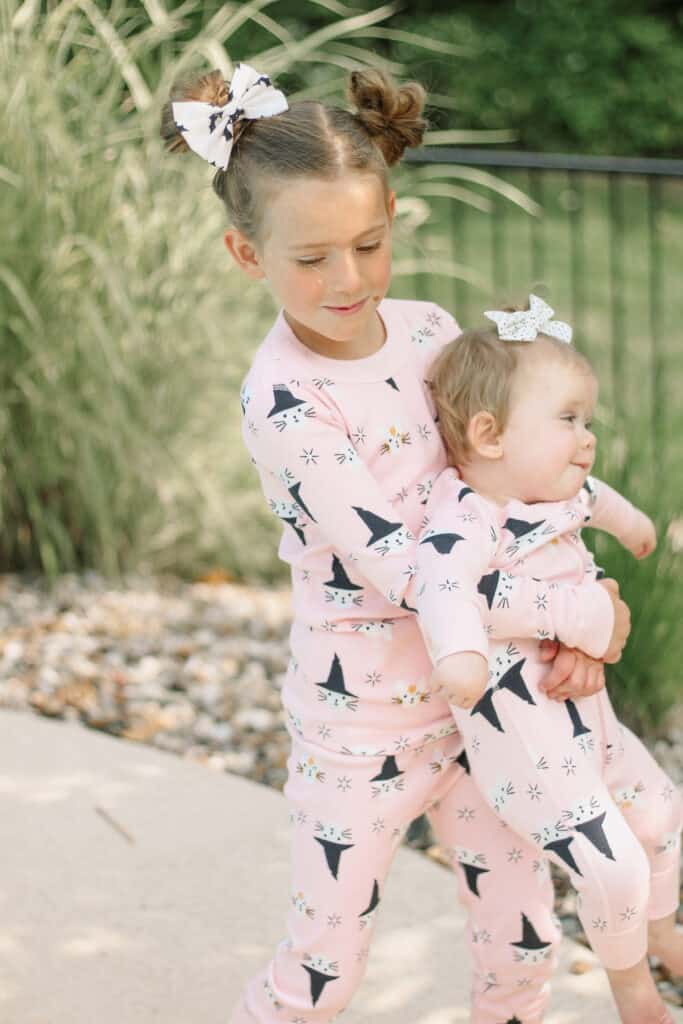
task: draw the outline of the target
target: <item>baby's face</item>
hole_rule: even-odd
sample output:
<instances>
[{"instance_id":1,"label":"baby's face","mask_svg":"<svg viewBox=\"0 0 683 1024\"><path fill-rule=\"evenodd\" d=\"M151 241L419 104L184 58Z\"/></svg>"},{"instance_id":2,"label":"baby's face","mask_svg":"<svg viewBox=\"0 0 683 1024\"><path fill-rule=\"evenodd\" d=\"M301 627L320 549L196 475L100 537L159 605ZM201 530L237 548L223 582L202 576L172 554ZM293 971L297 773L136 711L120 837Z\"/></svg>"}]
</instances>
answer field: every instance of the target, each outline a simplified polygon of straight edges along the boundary
<instances>
[{"instance_id":1,"label":"baby's face","mask_svg":"<svg viewBox=\"0 0 683 1024\"><path fill-rule=\"evenodd\" d=\"M596 439L591 430L591 422L597 397L597 382L592 373L559 357L521 359L512 389L509 420L502 435L503 456L498 465L504 478L503 485L505 493L526 502L567 500L577 494L592 468L595 459Z\"/></svg>"}]
</instances>

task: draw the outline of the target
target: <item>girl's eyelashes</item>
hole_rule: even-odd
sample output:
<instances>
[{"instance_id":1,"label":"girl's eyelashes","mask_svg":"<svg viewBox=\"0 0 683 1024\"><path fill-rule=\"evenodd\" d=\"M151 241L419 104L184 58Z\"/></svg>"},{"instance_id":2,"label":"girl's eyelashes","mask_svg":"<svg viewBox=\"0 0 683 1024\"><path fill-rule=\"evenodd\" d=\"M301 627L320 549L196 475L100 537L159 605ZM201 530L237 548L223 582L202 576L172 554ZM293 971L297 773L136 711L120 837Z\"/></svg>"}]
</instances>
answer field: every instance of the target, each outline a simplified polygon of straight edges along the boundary
<instances>
[{"instance_id":1,"label":"girl's eyelashes","mask_svg":"<svg viewBox=\"0 0 683 1024\"><path fill-rule=\"evenodd\" d=\"M296 262L299 266L308 267L316 266L323 262L325 257L321 256L319 257L309 257L297 258ZM378 250L382 243L381 239L374 242L355 247L356 251L361 254L369 254Z\"/></svg>"}]
</instances>

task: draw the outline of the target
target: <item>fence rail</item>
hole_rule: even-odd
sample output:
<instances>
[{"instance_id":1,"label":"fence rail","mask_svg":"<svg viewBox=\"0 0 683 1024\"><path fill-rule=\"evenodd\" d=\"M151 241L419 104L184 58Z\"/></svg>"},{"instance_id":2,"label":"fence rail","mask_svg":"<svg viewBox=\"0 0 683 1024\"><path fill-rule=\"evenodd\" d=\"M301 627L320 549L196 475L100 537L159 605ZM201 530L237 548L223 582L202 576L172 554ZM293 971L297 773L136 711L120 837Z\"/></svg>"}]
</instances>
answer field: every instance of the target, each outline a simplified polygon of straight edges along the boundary
<instances>
[{"instance_id":1,"label":"fence rail","mask_svg":"<svg viewBox=\"0 0 683 1024\"><path fill-rule=\"evenodd\" d=\"M405 158L408 163L429 164L450 163L486 167L536 169L611 173L647 176L683 177L683 160L632 158L513 151L450 147L436 147L406 152Z\"/></svg>"},{"instance_id":2,"label":"fence rail","mask_svg":"<svg viewBox=\"0 0 683 1024\"><path fill-rule=\"evenodd\" d=\"M538 290L556 310L558 316L572 321L577 345L590 355L600 379L604 405L613 423L626 420L638 424L662 473L670 459L661 452L663 438L670 450L683 428L683 353L681 287L683 268L683 161L578 156L461 148L411 152L406 168L406 188L415 196L425 195L431 209L430 220L414 231L405 246L418 269L398 286L399 293L434 299L452 310L463 325L482 323L482 311L494 303L525 300L530 290ZM459 192L435 188L436 182L457 181ZM515 190L529 199L526 205L515 201Z\"/></svg>"}]
</instances>

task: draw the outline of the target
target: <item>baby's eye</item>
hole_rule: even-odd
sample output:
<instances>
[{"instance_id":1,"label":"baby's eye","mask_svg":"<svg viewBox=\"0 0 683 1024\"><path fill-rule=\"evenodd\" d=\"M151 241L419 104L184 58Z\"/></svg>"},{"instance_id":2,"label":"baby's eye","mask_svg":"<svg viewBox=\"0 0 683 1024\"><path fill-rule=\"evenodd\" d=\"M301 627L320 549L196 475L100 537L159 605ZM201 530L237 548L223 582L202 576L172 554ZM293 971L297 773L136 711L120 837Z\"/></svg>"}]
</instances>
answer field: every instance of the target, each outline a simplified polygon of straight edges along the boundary
<instances>
[{"instance_id":1,"label":"baby's eye","mask_svg":"<svg viewBox=\"0 0 683 1024\"><path fill-rule=\"evenodd\" d=\"M576 418L577 417L573 414L566 414L561 417L564 421L570 422L574 422Z\"/></svg>"},{"instance_id":2,"label":"baby's eye","mask_svg":"<svg viewBox=\"0 0 683 1024\"><path fill-rule=\"evenodd\" d=\"M585 429L590 430L588 431L592 430L593 425L592 422L593 421L587 421L585 424Z\"/></svg>"}]
</instances>

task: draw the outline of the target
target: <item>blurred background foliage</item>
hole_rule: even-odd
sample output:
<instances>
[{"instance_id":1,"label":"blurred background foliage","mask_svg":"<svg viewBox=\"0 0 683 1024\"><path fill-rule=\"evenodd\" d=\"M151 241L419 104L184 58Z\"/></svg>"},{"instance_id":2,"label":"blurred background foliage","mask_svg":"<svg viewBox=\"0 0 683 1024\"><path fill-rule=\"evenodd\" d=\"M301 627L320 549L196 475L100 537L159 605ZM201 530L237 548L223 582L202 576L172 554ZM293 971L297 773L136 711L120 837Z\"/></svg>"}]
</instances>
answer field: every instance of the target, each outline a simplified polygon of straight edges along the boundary
<instances>
[{"instance_id":1,"label":"blurred background foliage","mask_svg":"<svg viewBox=\"0 0 683 1024\"><path fill-rule=\"evenodd\" d=\"M359 32L380 59L399 62L425 85L434 103L432 115L435 128L514 129L517 147L528 150L650 156L683 156L683 5L677 0L502 0L458 0L415 0L397 7L389 19ZM273 25L296 40L324 30L341 14L371 12L381 6L373 0L359 0L348 4L327 0L311 3L289 0L234 5L254 9L230 37L233 53L253 53L272 43ZM145 74L154 77L157 63L178 52L208 25L225 3L210 0L193 9L183 0L168 0L164 7L179 18L179 27L172 40L142 63ZM316 72L293 61L281 79L286 88L315 88ZM124 37L147 32L150 4L130 4ZM327 55L342 70L353 55L348 42L353 33L329 44ZM112 13L119 4L98 0L101 11ZM415 43L418 33L432 42L424 48ZM331 82L319 67L317 74Z\"/></svg>"},{"instance_id":2,"label":"blurred background foliage","mask_svg":"<svg viewBox=\"0 0 683 1024\"><path fill-rule=\"evenodd\" d=\"M349 69L368 62L423 81L430 91L431 142L514 144L515 148L668 156L681 151L681 14L679 4L607 0L492 0L488 4L412 2L409 7L337 0L253 0L237 3L190 0L0 0L0 570L58 573L90 566L106 573L173 571L192 578L217 568L229 578L269 581L287 576L275 553L280 526L265 507L239 433L238 385L274 312L269 297L230 266L222 241L226 220L202 161L166 155L157 134L160 110L174 79L196 68L219 67L228 77L234 59L246 59L275 76L290 95L342 100ZM619 397L621 354L609 345L609 298L606 271L596 266L590 271L584 332L606 388L601 473L656 517L662 539L657 555L639 565L601 537L597 557L619 579L641 630L616 671L630 719L646 725L658 721L677 694L683 608L680 532L680 417L659 415L649 380L665 381L672 408L680 409L680 339L673 305L661 319L663 344L649 355L634 336L623 397ZM509 298L535 283L525 259L527 224L541 219L550 242L546 284L563 312L569 306L559 240L564 216L575 199L561 182L538 205L522 179L455 168L407 167L398 174L397 278L393 293L435 298L452 308L484 308L493 287L475 258L481 250L502 252L491 225L508 224ZM639 227L623 243L636 257L625 278L633 304L629 323L647 319ZM663 198L662 229L668 253L680 260L680 190ZM588 183L586 249L604 253L601 210L590 205L601 186ZM465 250L463 211L471 213ZM453 283L466 287L462 307Z\"/></svg>"}]
</instances>

